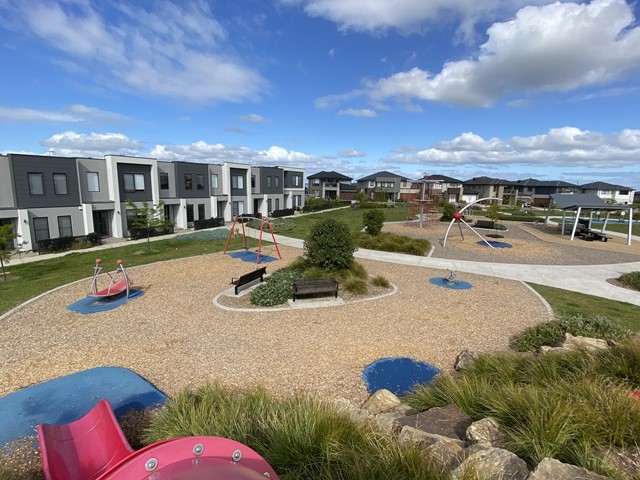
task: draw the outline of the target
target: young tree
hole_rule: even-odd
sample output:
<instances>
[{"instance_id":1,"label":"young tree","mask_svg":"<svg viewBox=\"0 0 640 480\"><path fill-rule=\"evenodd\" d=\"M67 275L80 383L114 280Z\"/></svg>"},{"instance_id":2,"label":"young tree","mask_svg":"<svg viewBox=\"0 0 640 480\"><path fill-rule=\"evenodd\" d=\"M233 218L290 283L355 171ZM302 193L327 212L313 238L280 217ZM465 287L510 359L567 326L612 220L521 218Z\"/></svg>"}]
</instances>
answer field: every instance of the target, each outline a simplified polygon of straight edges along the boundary
<instances>
[{"instance_id":1,"label":"young tree","mask_svg":"<svg viewBox=\"0 0 640 480\"><path fill-rule=\"evenodd\" d=\"M132 226L132 228L139 229L146 233L148 251L151 252L150 241L151 231L158 229L164 229L170 226L170 222L164 219L164 201L160 200L157 205L151 204L146 201L142 201L142 207L138 207L134 202L127 198L126 202L129 207L133 210L134 214L130 217Z\"/></svg>"},{"instance_id":2,"label":"young tree","mask_svg":"<svg viewBox=\"0 0 640 480\"><path fill-rule=\"evenodd\" d=\"M363 223L366 228L368 234L374 236L378 235L381 231L384 223L385 217L384 212L380 209L368 209L363 212Z\"/></svg>"},{"instance_id":3,"label":"young tree","mask_svg":"<svg viewBox=\"0 0 640 480\"><path fill-rule=\"evenodd\" d=\"M445 203L442 207L442 215L440 219L440 221L446 222L447 221L451 221L453 218L453 214L457 212L457 208L455 204L451 203Z\"/></svg>"},{"instance_id":4,"label":"young tree","mask_svg":"<svg viewBox=\"0 0 640 480\"><path fill-rule=\"evenodd\" d=\"M492 202L487 208L486 212L486 216L492 220L494 228L494 232L493 236L497 238L504 236L498 233L498 227L500 219L500 205L496 201L492 201Z\"/></svg>"},{"instance_id":5,"label":"young tree","mask_svg":"<svg viewBox=\"0 0 640 480\"><path fill-rule=\"evenodd\" d=\"M13 240L19 236L18 234L14 232L14 226L11 224L8 224L0 226L0 264L3 275L5 281L6 279L5 263L10 263L12 245L13 247Z\"/></svg>"},{"instance_id":6,"label":"young tree","mask_svg":"<svg viewBox=\"0 0 640 480\"><path fill-rule=\"evenodd\" d=\"M349 226L345 223L330 218L318 221L313 225L307 238L304 242L304 251L311 264L327 271L332 271L349 268L353 261L353 254L357 248Z\"/></svg>"}]
</instances>

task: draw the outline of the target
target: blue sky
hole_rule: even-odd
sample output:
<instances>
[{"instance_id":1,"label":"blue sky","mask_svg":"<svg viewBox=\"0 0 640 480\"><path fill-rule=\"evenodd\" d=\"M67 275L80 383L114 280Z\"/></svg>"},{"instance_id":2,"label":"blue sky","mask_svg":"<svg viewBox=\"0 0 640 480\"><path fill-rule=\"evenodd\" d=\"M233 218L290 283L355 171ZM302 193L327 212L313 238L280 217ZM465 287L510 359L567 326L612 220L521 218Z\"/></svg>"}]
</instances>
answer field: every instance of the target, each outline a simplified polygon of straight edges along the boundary
<instances>
[{"instance_id":1,"label":"blue sky","mask_svg":"<svg viewBox=\"0 0 640 480\"><path fill-rule=\"evenodd\" d=\"M298 166L309 174L332 169L356 179L383 169L416 179L423 174L445 174L462 180L481 175L512 179L529 178L585 183L599 180L640 188L640 5L622 0L594 0L585 3L533 0L281 0L183 1L0 0L0 52L3 70L0 80L0 152L99 157L109 153L203 162L235 161L260 165Z\"/></svg>"}]
</instances>

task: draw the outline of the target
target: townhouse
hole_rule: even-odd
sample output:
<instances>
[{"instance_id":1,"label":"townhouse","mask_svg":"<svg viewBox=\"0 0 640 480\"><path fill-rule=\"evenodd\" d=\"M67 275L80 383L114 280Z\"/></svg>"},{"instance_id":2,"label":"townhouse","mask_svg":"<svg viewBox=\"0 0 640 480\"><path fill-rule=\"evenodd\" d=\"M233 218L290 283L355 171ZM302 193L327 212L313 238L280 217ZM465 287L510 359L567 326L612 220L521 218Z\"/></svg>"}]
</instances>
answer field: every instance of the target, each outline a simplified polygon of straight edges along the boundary
<instances>
[{"instance_id":1,"label":"townhouse","mask_svg":"<svg viewBox=\"0 0 640 480\"><path fill-rule=\"evenodd\" d=\"M26 250L36 250L39 241L66 236L83 236L92 232L119 238L126 236L131 226L132 209L128 207L127 199L140 206L143 201L157 205L161 199L164 203L164 216L179 228L190 228L195 220L216 217L231 221L234 215L246 213L267 216L273 211L304 206L304 170L300 168L261 167L235 163L225 163L221 165L185 162L163 162L152 158L106 155L104 159L9 154L0 156L0 224L13 224Z\"/></svg>"},{"instance_id":2,"label":"townhouse","mask_svg":"<svg viewBox=\"0 0 640 480\"><path fill-rule=\"evenodd\" d=\"M585 184L579 186L580 193L591 193L596 195L608 203L622 204L626 205L634 203L635 190L633 188L612 184L605 182L593 182Z\"/></svg>"}]
</instances>

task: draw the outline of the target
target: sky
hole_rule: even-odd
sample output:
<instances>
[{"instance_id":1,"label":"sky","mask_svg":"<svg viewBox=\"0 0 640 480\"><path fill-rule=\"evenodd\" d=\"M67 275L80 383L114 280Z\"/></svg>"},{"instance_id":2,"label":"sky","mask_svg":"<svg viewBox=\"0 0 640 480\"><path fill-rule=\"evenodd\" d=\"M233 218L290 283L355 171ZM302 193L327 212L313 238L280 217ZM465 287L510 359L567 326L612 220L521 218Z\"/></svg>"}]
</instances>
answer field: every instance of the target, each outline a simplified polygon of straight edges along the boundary
<instances>
[{"instance_id":1,"label":"sky","mask_svg":"<svg viewBox=\"0 0 640 480\"><path fill-rule=\"evenodd\" d=\"M640 1L604 0L551 2L543 0L228 0L222 1L0 0L0 152L102 158L106 153L150 157L160 160L301 167L308 175L329 169L357 179L384 169L414 179L426 174L441 174L464 180L481 175L507 179L561 180L579 184L602 181L640 189Z\"/></svg>"}]
</instances>

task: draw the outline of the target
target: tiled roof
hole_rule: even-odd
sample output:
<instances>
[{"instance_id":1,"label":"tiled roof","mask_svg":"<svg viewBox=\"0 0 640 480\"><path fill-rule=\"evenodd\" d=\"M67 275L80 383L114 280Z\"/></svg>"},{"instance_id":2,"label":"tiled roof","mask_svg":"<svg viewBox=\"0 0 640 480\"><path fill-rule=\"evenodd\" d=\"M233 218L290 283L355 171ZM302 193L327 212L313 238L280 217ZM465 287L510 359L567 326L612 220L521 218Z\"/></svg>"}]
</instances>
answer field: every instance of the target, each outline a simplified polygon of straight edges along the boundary
<instances>
[{"instance_id":1,"label":"tiled roof","mask_svg":"<svg viewBox=\"0 0 640 480\"><path fill-rule=\"evenodd\" d=\"M361 178L356 181L360 182L364 181L375 180L376 178L385 177L390 177L399 178L403 180L409 180L409 179L405 177L391 172L385 171L380 171L365 177Z\"/></svg>"},{"instance_id":2,"label":"tiled roof","mask_svg":"<svg viewBox=\"0 0 640 480\"><path fill-rule=\"evenodd\" d=\"M318 178L342 180L346 180L351 181L353 177L349 177L334 171L322 171L315 174L309 176L306 178Z\"/></svg>"}]
</instances>

